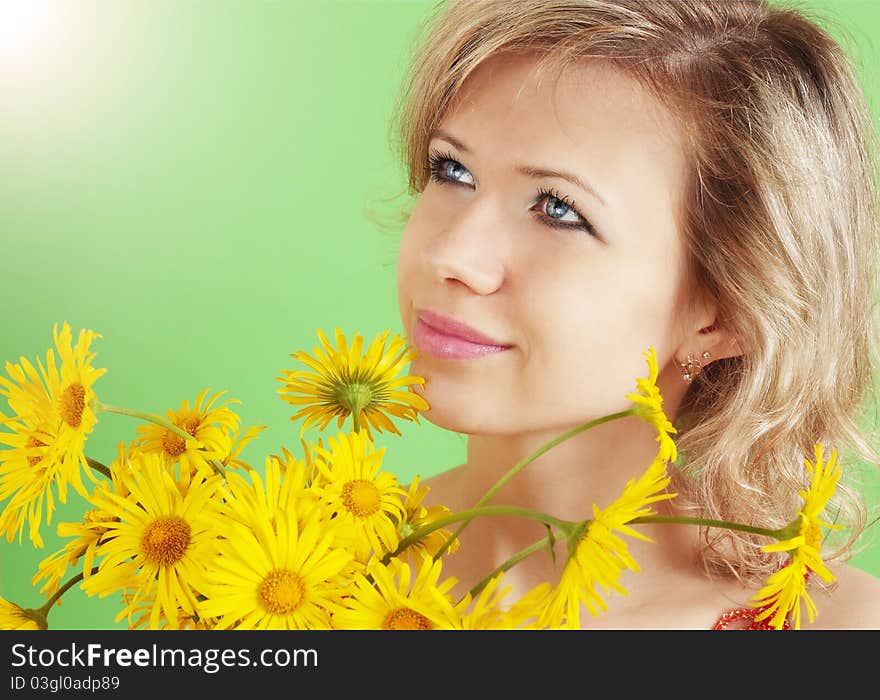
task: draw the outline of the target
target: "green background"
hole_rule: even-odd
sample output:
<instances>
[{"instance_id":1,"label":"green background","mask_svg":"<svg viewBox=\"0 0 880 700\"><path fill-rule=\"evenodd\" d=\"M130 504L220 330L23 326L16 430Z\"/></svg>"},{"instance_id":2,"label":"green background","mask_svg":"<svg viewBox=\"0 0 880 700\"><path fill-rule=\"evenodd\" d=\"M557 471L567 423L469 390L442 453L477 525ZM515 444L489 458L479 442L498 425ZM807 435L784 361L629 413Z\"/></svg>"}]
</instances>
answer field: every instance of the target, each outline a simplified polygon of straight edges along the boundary
<instances>
[{"instance_id":1,"label":"green background","mask_svg":"<svg viewBox=\"0 0 880 700\"><path fill-rule=\"evenodd\" d=\"M102 401L162 414L205 389L227 389L244 424L269 426L242 454L255 466L284 446L299 454L298 428L289 418L295 410L277 396L279 371L297 366L289 353L314 347L318 328L372 336L385 328L402 334L396 299L395 262L399 232L380 225L374 214L393 213L406 181L389 145L389 119L412 39L434 2L423 0L158 0L86 2L20 0L0 4L0 361L41 357L52 344L52 324L63 321L98 332L96 365L109 370L95 386ZM832 30L855 59L877 116L880 56L872 38L880 29L880 3L875 0L818 0L800 4L835 20ZM403 423L404 438L378 434L378 445L388 447L384 465L405 481L417 473L427 476L464 461L464 437L423 423ZM29 583L39 561L64 543L53 533L57 521L78 520L86 506L75 494L44 530L45 549L0 540L0 595L28 608L41 600ZM50 616L52 628L113 628L118 598L91 599L74 587ZM109 464L118 443L132 439L138 420L103 413L88 443L88 455ZM880 546L873 545L855 560L856 565L880 576Z\"/></svg>"}]
</instances>

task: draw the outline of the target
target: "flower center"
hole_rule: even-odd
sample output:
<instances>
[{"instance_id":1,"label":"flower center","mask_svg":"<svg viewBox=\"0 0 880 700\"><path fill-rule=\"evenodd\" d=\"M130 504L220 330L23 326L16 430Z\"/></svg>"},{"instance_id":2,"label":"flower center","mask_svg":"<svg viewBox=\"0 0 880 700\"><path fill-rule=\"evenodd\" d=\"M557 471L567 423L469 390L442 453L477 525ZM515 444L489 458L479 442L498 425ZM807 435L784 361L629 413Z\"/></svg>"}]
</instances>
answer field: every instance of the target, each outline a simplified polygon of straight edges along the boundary
<instances>
[{"instance_id":1,"label":"flower center","mask_svg":"<svg viewBox=\"0 0 880 700\"><path fill-rule=\"evenodd\" d=\"M166 429L162 441L163 447L166 454L173 457L177 457L185 451L186 447L186 443L185 439L176 433ZM176 425L180 428L194 437L201 424L201 418L198 416L189 416Z\"/></svg>"},{"instance_id":2,"label":"flower center","mask_svg":"<svg viewBox=\"0 0 880 700\"><path fill-rule=\"evenodd\" d=\"M302 603L305 597L305 586L302 578L292 571L285 569L277 569L270 572L259 586L258 593L260 600L267 611L274 614L283 615L294 612Z\"/></svg>"},{"instance_id":3,"label":"flower center","mask_svg":"<svg viewBox=\"0 0 880 700\"><path fill-rule=\"evenodd\" d=\"M342 489L342 499L345 506L350 512L359 517L364 518L368 517L379 511L380 505L380 495L374 484L367 480L359 479L346 482Z\"/></svg>"},{"instance_id":4,"label":"flower center","mask_svg":"<svg viewBox=\"0 0 880 700\"><path fill-rule=\"evenodd\" d=\"M406 607L401 607L390 611L386 616L381 627L386 630L432 630L433 626L429 620L424 616Z\"/></svg>"},{"instance_id":5,"label":"flower center","mask_svg":"<svg viewBox=\"0 0 880 700\"><path fill-rule=\"evenodd\" d=\"M147 526L141 541L141 551L148 560L161 566L171 566L182 559L191 541L191 529L189 524L179 516L174 515L159 517Z\"/></svg>"},{"instance_id":6,"label":"flower center","mask_svg":"<svg viewBox=\"0 0 880 700\"><path fill-rule=\"evenodd\" d=\"M61 396L61 414L63 419L70 427L77 428L80 426L85 406L85 388L79 383L73 383L65 389Z\"/></svg>"},{"instance_id":7,"label":"flower center","mask_svg":"<svg viewBox=\"0 0 880 700\"><path fill-rule=\"evenodd\" d=\"M26 446L27 448L42 447L48 446L38 439L32 436L30 436L27 441ZM42 460L42 456L28 456L27 459L30 466L34 467Z\"/></svg>"}]
</instances>

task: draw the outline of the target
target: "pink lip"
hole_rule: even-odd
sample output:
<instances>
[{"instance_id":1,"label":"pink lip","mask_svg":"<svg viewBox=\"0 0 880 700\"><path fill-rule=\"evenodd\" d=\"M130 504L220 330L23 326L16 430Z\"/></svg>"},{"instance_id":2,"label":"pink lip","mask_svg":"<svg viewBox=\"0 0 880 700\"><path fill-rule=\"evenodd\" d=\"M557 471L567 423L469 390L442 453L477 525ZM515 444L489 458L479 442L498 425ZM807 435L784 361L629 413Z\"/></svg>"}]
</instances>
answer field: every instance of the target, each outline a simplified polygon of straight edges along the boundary
<instances>
[{"instance_id":1,"label":"pink lip","mask_svg":"<svg viewBox=\"0 0 880 700\"><path fill-rule=\"evenodd\" d=\"M429 311L418 311L419 316L414 333L414 344L421 350L429 354L446 359L466 359L501 352L512 346L502 344L468 326L449 317Z\"/></svg>"}]
</instances>

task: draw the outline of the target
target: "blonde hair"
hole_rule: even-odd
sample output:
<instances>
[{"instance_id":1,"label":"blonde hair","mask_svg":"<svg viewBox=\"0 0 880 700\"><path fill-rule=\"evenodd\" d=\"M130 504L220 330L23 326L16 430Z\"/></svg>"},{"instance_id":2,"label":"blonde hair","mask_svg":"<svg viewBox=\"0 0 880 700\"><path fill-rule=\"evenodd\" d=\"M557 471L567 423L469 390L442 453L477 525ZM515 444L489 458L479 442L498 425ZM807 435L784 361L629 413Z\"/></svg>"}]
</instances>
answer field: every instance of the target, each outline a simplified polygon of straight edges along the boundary
<instances>
[{"instance_id":1,"label":"blonde hair","mask_svg":"<svg viewBox=\"0 0 880 700\"><path fill-rule=\"evenodd\" d=\"M629 74L679 117L691 169L681 219L691 280L718 303L719 322L744 340L745 355L711 362L690 386L675 422L680 459L673 484L691 514L778 529L794 519L807 478L803 459L813 460L813 444L822 441L826 457L836 448L847 477L826 513L846 527L844 536L825 543L825 557L846 559L867 524L868 512L855 477L859 458L874 466L880 461L866 424L868 405L875 405L877 258L878 254L877 139L869 107L847 54L803 9L755 0L459 0L438 3L417 40L392 123L412 196L422 192L428 179L427 139L452 104L464 81L484 60L500 52L536 53L539 67L563 68L582 59L597 59ZM761 583L786 557L761 551L768 539L716 528L704 531L703 563L710 574L725 571L748 583Z\"/></svg>"}]
</instances>

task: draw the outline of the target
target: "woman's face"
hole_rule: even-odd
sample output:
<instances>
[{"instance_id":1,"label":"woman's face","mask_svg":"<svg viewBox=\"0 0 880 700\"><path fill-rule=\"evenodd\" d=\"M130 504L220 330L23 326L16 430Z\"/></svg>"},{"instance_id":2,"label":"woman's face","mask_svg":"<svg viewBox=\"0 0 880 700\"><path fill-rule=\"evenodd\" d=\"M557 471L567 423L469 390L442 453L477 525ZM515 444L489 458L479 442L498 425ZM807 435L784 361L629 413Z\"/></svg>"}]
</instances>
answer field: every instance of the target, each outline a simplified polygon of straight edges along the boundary
<instances>
[{"instance_id":1,"label":"woman's face","mask_svg":"<svg viewBox=\"0 0 880 700\"><path fill-rule=\"evenodd\" d=\"M467 434L500 434L563 428L631 406L625 395L636 390L635 378L648 376L643 352L655 347L661 371L677 349L680 328L678 292L683 282L683 248L677 217L683 195L686 165L675 119L631 79L598 63L569 68L558 83L532 75L534 60L526 56L495 56L472 74L429 142L434 171L406 226L398 256L398 291L401 316L408 339L419 351L409 371L427 380L419 390L432 407L424 415L437 425ZM444 321L462 323L486 337L463 339L469 333ZM682 375L671 364L666 377Z\"/></svg>"}]
</instances>

